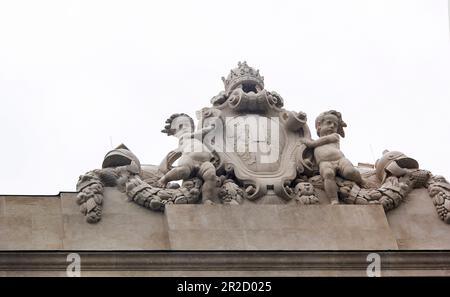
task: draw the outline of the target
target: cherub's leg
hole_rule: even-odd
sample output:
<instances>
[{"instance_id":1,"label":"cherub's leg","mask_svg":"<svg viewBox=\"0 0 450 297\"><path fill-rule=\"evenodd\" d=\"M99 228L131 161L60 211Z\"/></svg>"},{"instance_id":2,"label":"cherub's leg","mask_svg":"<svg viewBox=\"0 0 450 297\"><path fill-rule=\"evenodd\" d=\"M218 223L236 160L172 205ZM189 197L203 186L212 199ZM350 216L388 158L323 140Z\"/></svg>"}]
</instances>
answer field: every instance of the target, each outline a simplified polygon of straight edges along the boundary
<instances>
[{"instance_id":1,"label":"cherub's leg","mask_svg":"<svg viewBox=\"0 0 450 297\"><path fill-rule=\"evenodd\" d=\"M320 169L320 173L322 177L324 180L324 186L325 192L328 197L330 200L332 205L339 204L338 195L338 189L335 178L335 171L331 164L321 164Z\"/></svg>"},{"instance_id":2,"label":"cherub's leg","mask_svg":"<svg viewBox=\"0 0 450 297\"><path fill-rule=\"evenodd\" d=\"M158 187L164 187L166 186L168 182L180 180L185 180L189 178L191 174L191 170L190 166L185 165L181 165L174 168L167 173L162 177L161 177L157 183Z\"/></svg>"},{"instance_id":3,"label":"cherub's leg","mask_svg":"<svg viewBox=\"0 0 450 297\"><path fill-rule=\"evenodd\" d=\"M340 161L340 170L343 178L356 182L359 186L363 185L363 181L360 173L353 165L349 160L345 159L344 159Z\"/></svg>"},{"instance_id":4,"label":"cherub's leg","mask_svg":"<svg viewBox=\"0 0 450 297\"><path fill-rule=\"evenodd\" d=\"M210 200L210 201L215 199L217 195L216 194L216 183L217 181L216 170L213 164L209 162L204 162L201 166L199 173L200 177L203 179L204 183L202 187L202 200L205 201Z\"/></svg>"}]
</instances>

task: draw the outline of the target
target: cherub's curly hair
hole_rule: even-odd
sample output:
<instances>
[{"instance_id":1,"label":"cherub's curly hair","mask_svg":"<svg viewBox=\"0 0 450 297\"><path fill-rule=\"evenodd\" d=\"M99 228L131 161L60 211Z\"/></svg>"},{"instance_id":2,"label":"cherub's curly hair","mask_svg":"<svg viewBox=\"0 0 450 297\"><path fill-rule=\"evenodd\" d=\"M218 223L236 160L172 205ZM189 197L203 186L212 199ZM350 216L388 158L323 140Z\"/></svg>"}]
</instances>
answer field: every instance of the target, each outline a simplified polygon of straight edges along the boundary
<instances>
[{"instance_id":1,"label":"cherub's curly hair","mask_svg":"<svg viewBox=\"0 0 450 297\"><path fill-rule=\"evenodd\" d=\"M343 137L345 137L344 127L347 127L347 124L343 121L341 113L335 110L330 110L320 114L316 119L315 121L315 125L317 132L318 136L320 136L319 133L319 128L320 124L325 117L325 116L330 115L334 115L338 120L338 129L337 133Z\"/></svg>"},{"instance_id":2,"label":"cherub's curly hair","mask_svg":"<svg viewBox=\"0 0 450 297\"><path fill-rule=\"evenodd\" d=\"M193 120L189 115L182 113L175 113L177 114L172 114L165 122L166 124L163 130L161 130L162 133L166 133L169 136L173 135L176 133L176 129L174 129L171 127L173 120L179 117L183 117L182 116L189 118L190 122L191 122L191 126L193 130L195 129L195 125Z\"/></svg>"}]
</instances>

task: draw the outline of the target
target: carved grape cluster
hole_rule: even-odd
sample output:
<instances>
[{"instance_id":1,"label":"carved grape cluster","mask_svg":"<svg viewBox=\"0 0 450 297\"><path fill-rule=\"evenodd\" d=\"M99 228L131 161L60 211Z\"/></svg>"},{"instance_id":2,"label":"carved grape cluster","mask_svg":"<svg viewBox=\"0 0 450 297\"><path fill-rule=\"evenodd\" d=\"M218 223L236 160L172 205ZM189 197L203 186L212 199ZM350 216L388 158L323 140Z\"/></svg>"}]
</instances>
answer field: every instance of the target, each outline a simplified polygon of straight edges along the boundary
<instances>
[{"instance_id":1,"label":"carved grape cluster","mask_svg":"<svg viewBox=\"0 0 450 297\"><path fill-rule=\"evenodd\" d=\"M86 217L86 221L90 223L95 223L100 221L102 213L103 195L103 186L101 182L95 177L91 175L92 182L88 185L81 189L77 196L77 204L80 205L80 210Z\"/></svg>"},{"instance_id":2,"label":"carved grape cluster","mask_svg":"<svg viewBox=\"0 0 450 297\"><path fill-rule=\"evenodd\" d=\"M430 181L428 186L428 190L431 198L438 214L441 219L447 223L450 223L450 184L443 177L439 176L434 176Z\"/></svg>"}]
</instances>

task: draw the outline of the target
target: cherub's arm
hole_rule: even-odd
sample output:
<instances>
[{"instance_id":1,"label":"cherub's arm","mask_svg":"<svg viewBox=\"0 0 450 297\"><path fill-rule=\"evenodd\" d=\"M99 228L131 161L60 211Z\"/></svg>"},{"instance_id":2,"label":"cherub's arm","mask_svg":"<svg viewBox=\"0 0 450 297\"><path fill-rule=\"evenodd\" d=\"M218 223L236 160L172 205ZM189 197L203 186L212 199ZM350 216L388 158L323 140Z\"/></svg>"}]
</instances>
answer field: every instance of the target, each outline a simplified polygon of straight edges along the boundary
<instances>
[{"instance_id":1,"label":"cherub's arm","mask_svg":"<svg viewBox=\"0 0 450 297\"><path fill-rule=\"evenodd\" d=\"M315 148L323 145L332 143L339 142L339 136L337 133L333 133L333 134L325 136L323 136L316 140L304 139L303 142L307 147L311 148Z\"/></svg>"},{"instance_id":2,"label":"cherub's arm","mask_svg":"<svg viewBox=\"0 0 450 297\"><path fill-rule=\"evenodd\" d=\"M193 138L202 137L208 133L215 129L215 125L213 123L212 125L205 127L201 129L190 134L190 137Z\"/></svg>"}]
</instances>

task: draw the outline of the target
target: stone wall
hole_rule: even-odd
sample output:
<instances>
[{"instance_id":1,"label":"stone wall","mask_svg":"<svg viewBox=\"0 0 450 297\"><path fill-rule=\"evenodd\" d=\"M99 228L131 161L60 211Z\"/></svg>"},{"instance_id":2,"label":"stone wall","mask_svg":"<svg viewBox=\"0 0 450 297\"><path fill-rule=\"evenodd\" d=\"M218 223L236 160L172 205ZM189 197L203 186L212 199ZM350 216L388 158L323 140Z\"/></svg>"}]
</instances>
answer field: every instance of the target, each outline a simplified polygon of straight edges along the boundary
<instances>
[{"instance_id":1,"label":"stone wall","mask_svg":"<svg viewBox=\"0 0 450 297\"><path fill-rule=\"evenodd\" d=\"M450 250L450 226L439 219L425 189L414 190L408 197L404 204L385 215L381 207L376 205L341 205L337 206L323 205L300 206L292 205L255 205L229 206L185 205L168 206L165 213L153 212L126 201L126 197L114 189L106 188L102 220L96 224L88 224L75 203L76 193L62 193L56 196L0 196L0 250L388 250L398 249L405 250Z\"/></svg>"},{"instance_id":2,"label":"stone wall","mask_svg":"<svg viewBox=\"0 0 450 297\"><path fill-rule=\"evenodd\" d=\"M414 190L399 208L385 214L380 205L312 205L308 206L286 205L244 205L240 206L192 205L176 205L168 206L165 213L154 212L127 201L123 194L112 188L106 188L102 220L96 224L88 224L75 203L76 193L63 192L56 196L0 196L0 275L65 275L65 258L69 252L80 252L85 262L84 275L97 275L238 276L365 275L366 257L372 250L384 255L384 275L450 275L450 226L439 219L425 189ZM203 259L201 265L193 260L197 258ZM179 255L190 254L185 260Z\"/></svg>"}]
</instances>

